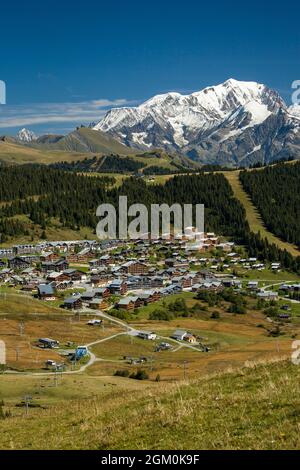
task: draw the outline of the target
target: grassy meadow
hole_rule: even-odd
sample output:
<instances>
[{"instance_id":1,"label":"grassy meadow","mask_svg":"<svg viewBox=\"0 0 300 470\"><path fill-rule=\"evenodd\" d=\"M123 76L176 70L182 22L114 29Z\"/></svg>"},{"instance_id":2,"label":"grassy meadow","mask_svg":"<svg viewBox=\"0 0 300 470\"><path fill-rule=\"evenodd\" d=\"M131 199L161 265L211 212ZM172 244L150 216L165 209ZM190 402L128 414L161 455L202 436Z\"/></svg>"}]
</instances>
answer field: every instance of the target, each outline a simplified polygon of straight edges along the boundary
<instances>
[{"instance_id":1,"label":"grassy meadow","mask_svg":"<svg viewBox=\"0 0 300 470\"><path fill-rule=\"evenodd\" d=\"M0 449L138 449L214 449L299 449L300 442L299 431L300 408L299 391L300 369L289 361L279 361L247 366L235 371L229 371L195 380L188 380L174 384L154 383L150 386L131 379L113 377L106 380L89 376L64 377L55 385L52 378L21 379L16 389L13 377L2 377L1 395L4 399L4 411L9 416L1 420ZM29 415L25 416L24 408L16 406L25 393L30 393L36 406L29 409Z\"/></svg>"}]
</instances>

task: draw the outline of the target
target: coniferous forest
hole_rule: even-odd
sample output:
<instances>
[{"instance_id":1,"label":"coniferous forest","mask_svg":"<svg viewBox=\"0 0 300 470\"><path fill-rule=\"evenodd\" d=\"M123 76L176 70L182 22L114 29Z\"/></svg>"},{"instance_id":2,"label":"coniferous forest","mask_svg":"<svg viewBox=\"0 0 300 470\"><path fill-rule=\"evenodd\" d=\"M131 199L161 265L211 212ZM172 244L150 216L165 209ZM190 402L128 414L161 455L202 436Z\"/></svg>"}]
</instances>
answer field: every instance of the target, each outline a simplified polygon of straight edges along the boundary
<instances>
[{"instance_id":1,"label":"coniferous forest","mask_svg":"<svg viewBox=\"0 0 300 470\"><path fill-rule=\"evenodd\" d=\"M27 165L15 167L3 167L0 172L0 222L1 242L7 241L10 237L27 234L27 227L19 216L25 215L35 224L45 230L54 218L64 227L77 230L83 227L91 227L94 231L99 220L96 216L96 209L100 203L111 203L117 208L120 195L127 195L129 204L142 203L148 207L153 203L160 204L165 203L170 205L174 203L187 204L205 204L205 227L207 231L213 231L247 246L250 255L264 260L279 261L287 268L296 271L300 271L300 258L296 259L286 252L281 250L275 245L271 245L258 234L250 232L244 208L233 195L231 187L225 177L221 174L180 175L170 179L164 184L149 185L141 178L130 177L124 180L121 186L114 186L115 179L110 177L98 177L86 176L55 169L40 165Z\"/></svg>"},{"instance_id":2,"label":"coniferous forest","mask_svg":"<svg viewBox=\"0 0 300 470\"><path fill-rule=\"evenodd\" d=\"M258 209L267 228L277 236L286 241L294 244L300 247L300 187L299 183L300 177L300 162L292 164L281 164L274 166L270 166L260 170L250 171L244 171L240 173L240 179L246 192L249 194L254 204Z\"/></svg>"}]
</instances>

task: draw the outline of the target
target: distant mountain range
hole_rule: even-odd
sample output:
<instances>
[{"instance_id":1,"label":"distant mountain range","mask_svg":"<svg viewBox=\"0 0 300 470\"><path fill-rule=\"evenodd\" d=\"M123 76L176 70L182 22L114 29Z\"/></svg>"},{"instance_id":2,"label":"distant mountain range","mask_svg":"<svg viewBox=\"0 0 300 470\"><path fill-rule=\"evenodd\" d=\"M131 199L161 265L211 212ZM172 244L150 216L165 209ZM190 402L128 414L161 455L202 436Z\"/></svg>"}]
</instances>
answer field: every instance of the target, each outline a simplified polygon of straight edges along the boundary
<instances>
[{"instance_id":1,"label":"distant mountain range","mask_svg":"<svg viewBox=\"0 0 300 470\"><path fill-rule=\"evenodd\" d=\"M89 128L81 127L65 136L52 134L36 137L33 132L27 129L22 129L16 137L4 136L0 137L0 162L7 164L38 163L45 163L52 164L62 162L79 162L70 169L80 168L85 171L120 171L135 172L139 169L151 167L154 172L174 172L186 169L195 169L199 166L188 158L180 154L170 154L162 150L144 151L138 150L125 146L106 133ZM68 169L66 164L60 167ZM85 159L85 163L79 163Z\"/></svg>"},{"instance_id":2,"label":"distant mountain range","mask_svg":"<svg viewBox=\"0 0 300 470\"><path fill-rule=\"evenodd\" d=\"M300 106L288 107L278 93L264 85L254 82L244 82L230 79L222 84L206 88L190 95L182 95L178 93L169 93L156 96L137 107L113 108L92 128L106 134L127 147L143 151L160 148L168 152L175 152L187 156L196 162L234 166L248 166L257 162L268 163L284 158L300 158Z\"/></svg>"},{"instance_id":3,"label":"distant mountain range","mask_svg":"<svg viewBox=\"0 0 300 470\"><path fill-rule=\"evenodd\" d=\"M118 153L125 155L137 153L136 151L127 147L109 135L103 132L96 132L89 128L82 127L66 135L45 134L37 138L31 130L23 129L19 132L15 141L35 148L53 150L59 150L73 152Z\"/></svg>"},{"instance_id":4,"label":"distant mountain range","mask_svg":"<svg viewBox=\"0 0 300 470\"><path fill-rule=\"evenodd\" d=\"M300 159L300 106L296 105L288 107L278 93L264 85L254 82L244 82L230 79L222 84L204 89L187 96L172 92L156 96L137 107L112 108L97 124L93 123L87 127L81 127L66 135L47 134L37 137L30 129L21 129L15 138L3 136L0 140L10 143L41 150L82 153L95 153L104 155L117 154L123 156L130 156L160 151L180 161L188 168L192 164L210 164L230 167L247 166L257 163L267 164L278 160L287 158Z\"/></svg>"}]
</instances>

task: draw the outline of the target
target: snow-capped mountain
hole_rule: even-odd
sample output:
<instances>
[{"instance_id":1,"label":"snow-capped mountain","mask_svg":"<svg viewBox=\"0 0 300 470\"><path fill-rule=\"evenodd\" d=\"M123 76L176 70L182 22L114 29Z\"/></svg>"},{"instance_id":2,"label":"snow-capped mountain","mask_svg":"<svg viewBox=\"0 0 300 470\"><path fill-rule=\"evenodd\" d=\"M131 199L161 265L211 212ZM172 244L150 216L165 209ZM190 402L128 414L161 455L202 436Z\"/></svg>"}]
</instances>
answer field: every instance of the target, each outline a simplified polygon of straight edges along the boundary
<instances>
[{"instance_id":1,"label":"snow-capped mountain","mask_svg":"<svg viewBox=\"0 0 300 470\"><path fill-rule=\"evenodd\" d=\"M31 142L38 139L34 132L29 130L25 128L24 128L20 130L17 135L17 139L23 142Z\"/></svg>"},{"instance_id":2,"label":"snow-capped mountain","mask_svg":"<svg viewBox=\"0 0 300 470\"><path fill-rule=\"evenodd\" d=\"M278 93L262 84L254 82L244 82L230 79L222 84L204 89L187 96L173 92L156 96L137 107L115 108L109 111L93 129L104 131L127 146L143 150L162 148L170 152L179 152L201 162L247 166L258 161L267 162L289 156L300 157L300 108L294 106L288 108Z\"/></svg>"}]
</instances>

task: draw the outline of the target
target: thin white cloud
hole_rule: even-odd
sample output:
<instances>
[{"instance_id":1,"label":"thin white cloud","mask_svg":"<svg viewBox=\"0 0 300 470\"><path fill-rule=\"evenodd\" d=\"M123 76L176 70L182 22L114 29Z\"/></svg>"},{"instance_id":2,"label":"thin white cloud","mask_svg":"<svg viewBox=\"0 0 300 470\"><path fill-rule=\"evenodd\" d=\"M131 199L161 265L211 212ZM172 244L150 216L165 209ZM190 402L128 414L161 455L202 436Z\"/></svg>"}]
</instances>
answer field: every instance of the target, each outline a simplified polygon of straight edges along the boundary
<instances>
[{"instance_id":1,"label":"thin white cloud","mask_svg":"<svg viewBox=\"0 0 300 470\"><path fill-rule=\"evenodd\" d=\"M124 99L109 100L107 99L98 99L89 101L61 103L42 103L23 105L4 105L0 107L0 128L10 128L22 126L38 125L39 124L73 122L77 124L85 124L96 121L99 121L108 110L114 107L120 107L135 104L135 102Z\"/></svg>"}]
</instances>

